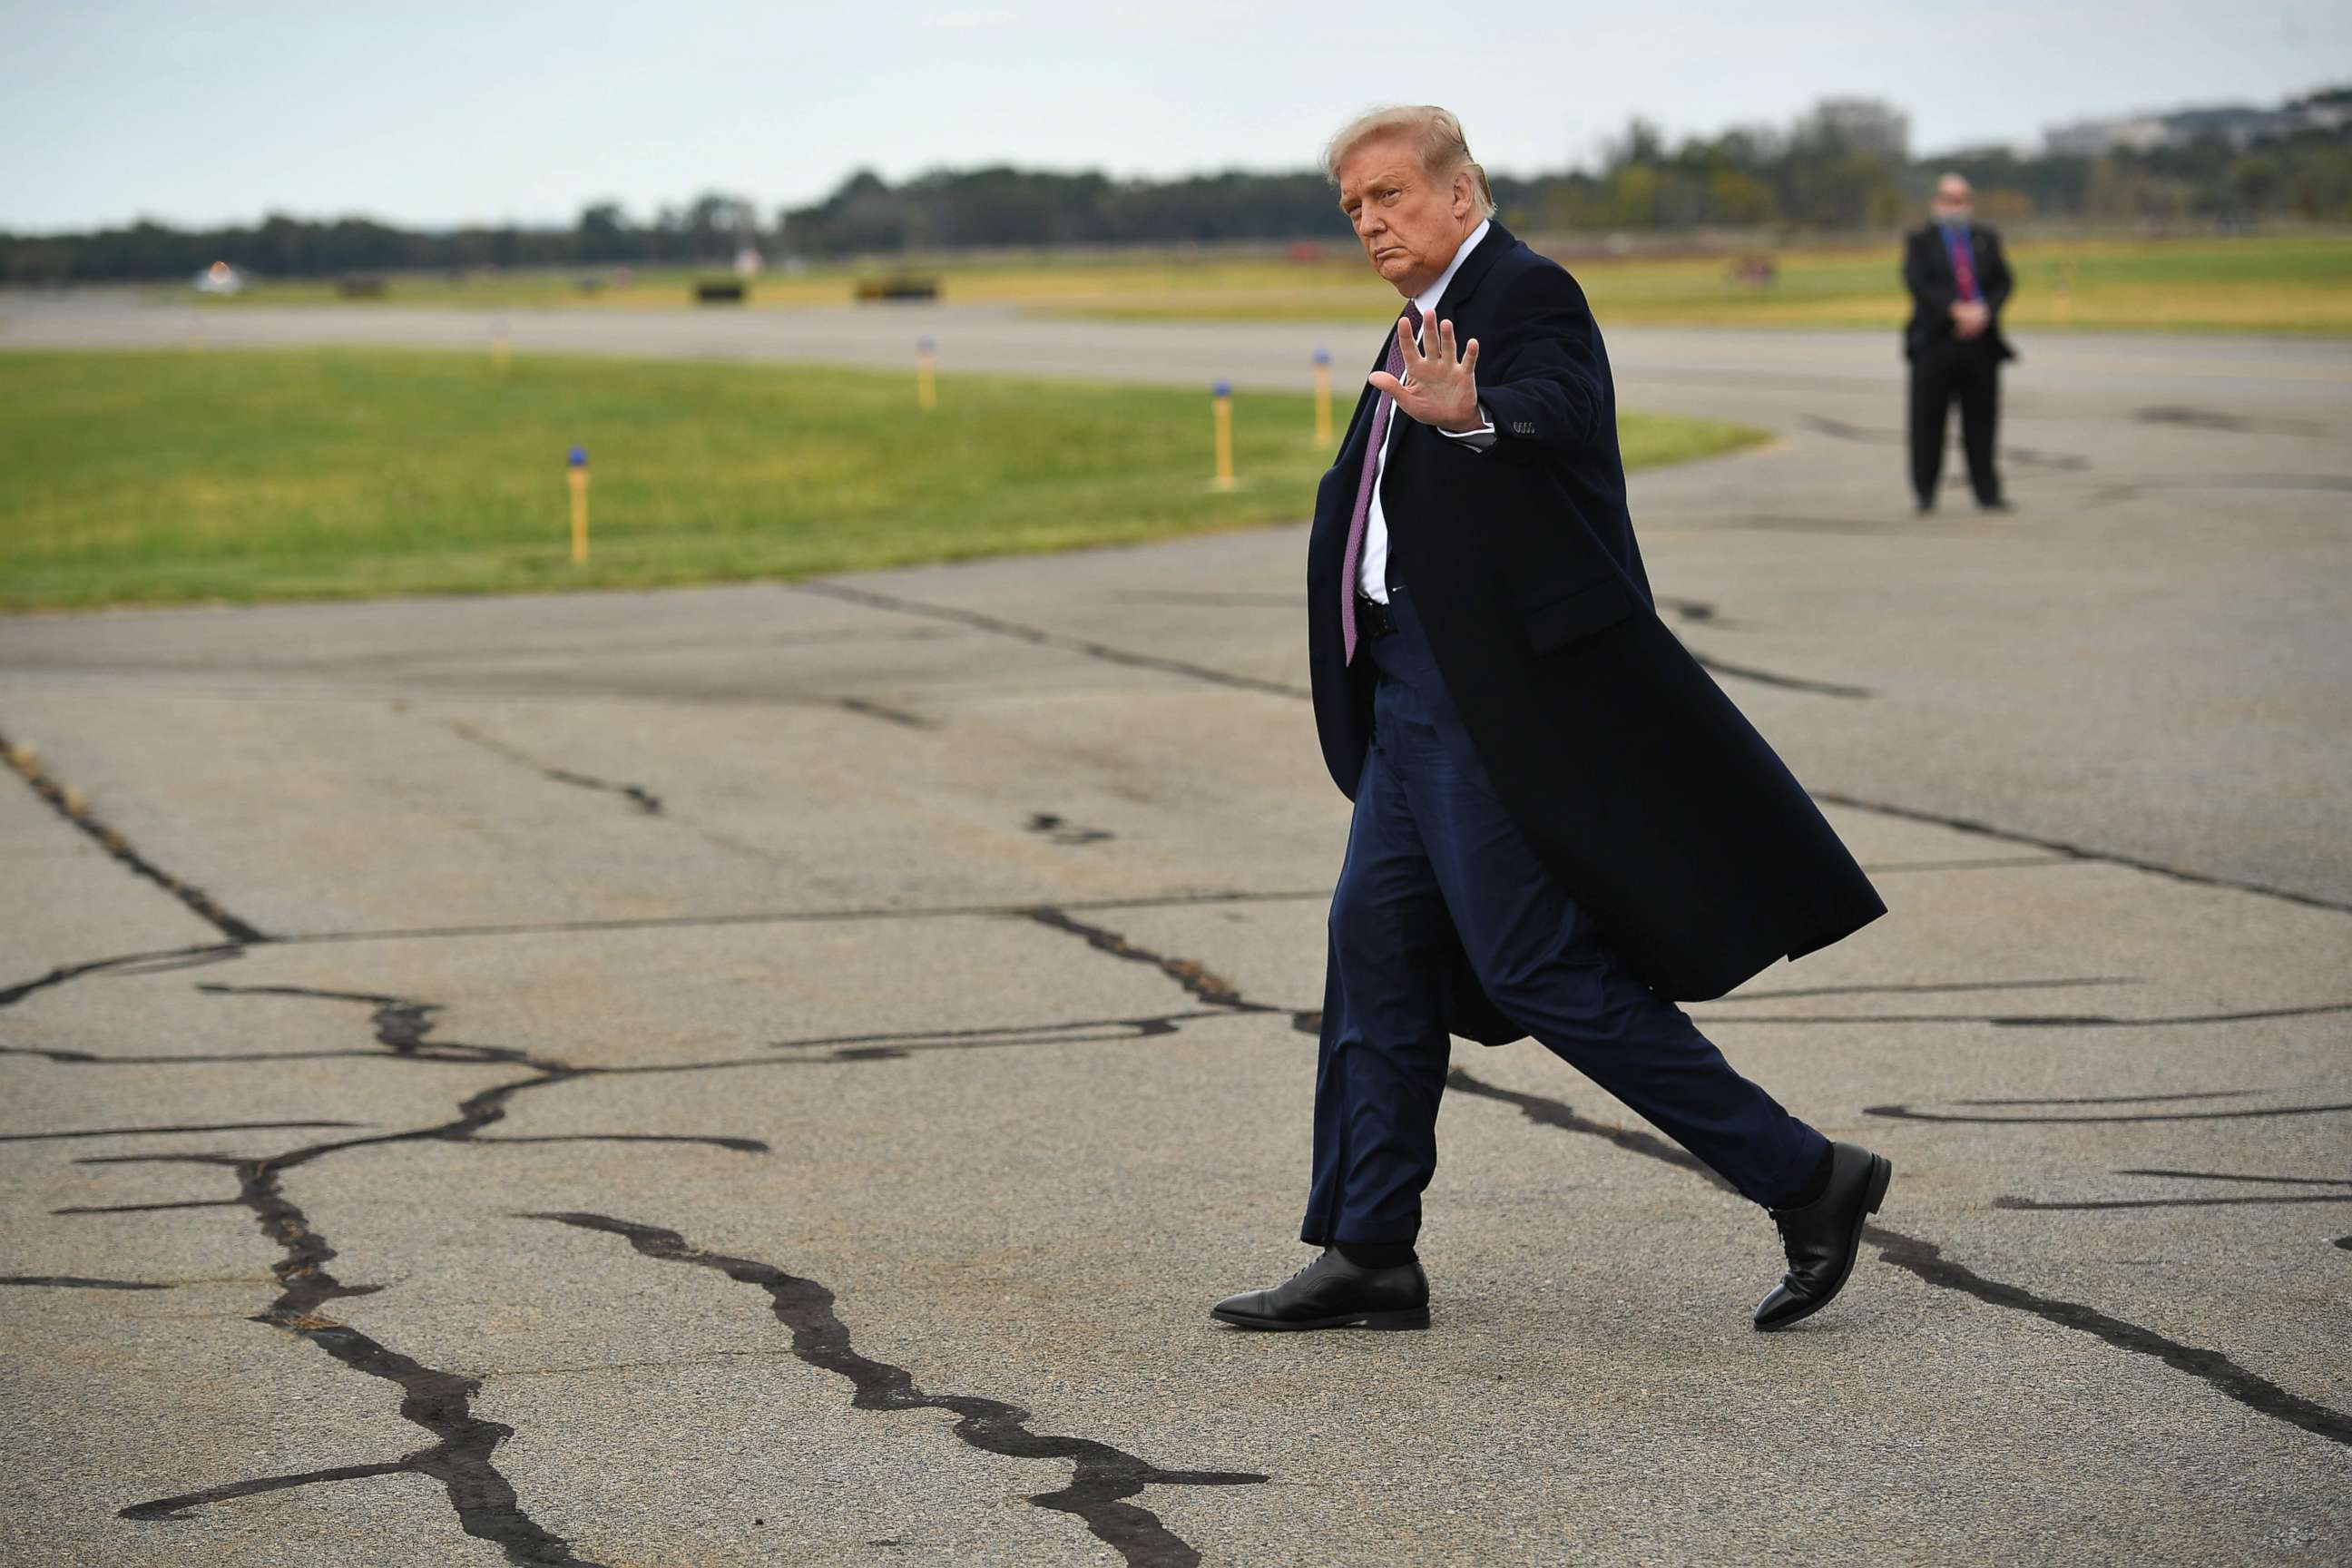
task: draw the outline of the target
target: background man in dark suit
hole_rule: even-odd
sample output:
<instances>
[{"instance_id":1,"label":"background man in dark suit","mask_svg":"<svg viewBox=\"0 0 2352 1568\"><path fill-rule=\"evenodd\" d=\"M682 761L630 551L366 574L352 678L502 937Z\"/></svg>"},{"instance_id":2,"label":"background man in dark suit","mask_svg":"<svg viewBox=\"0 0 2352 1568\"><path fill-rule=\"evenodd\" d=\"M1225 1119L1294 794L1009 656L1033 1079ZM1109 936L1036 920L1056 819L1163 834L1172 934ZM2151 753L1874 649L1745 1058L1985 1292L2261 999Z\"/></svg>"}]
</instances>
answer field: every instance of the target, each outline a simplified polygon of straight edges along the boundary
<instances>
[{"instance_id":1,"label":"background man in dark suit","mask_svg":"<svg viewBox=\"0 0 2352 1568\"><path fill-rule=\"evenodd\" d=\"M1876 894L1795 780L1656 616L1626 507L1610 364L1576 281L1494 223L1492 195L1453 114L1426 106L1378 111L1341 132L1326 159L1373 268L1409 301L1318 492L1308 552L1310 665L1318 730L1330 773L1356 810L1331 912L1315 1109L1313 1178L1301 1238L1327 1250L1284 1285L1226 1299L1213 1316L1245 1328L1426 1327L1428 1288L1414 1251L1453 1033L1496 1044L1532 1035L1688 1149L1779 1223L1790 1267L1754 1314L1757 1328L1776 1329L1817 1310L1842 1287L1891 1172L1884 1158L1824 1138L1736 1072L1670 998L1715 997L1773 962L1832 943L1884 911Z\"/></svg>"},{"instance_id":2,"label":"background man in dark suit","mask_svg":"<svg viewBox=\"0 0 2352 1568\"><path fill-rule=\"evenodd\" d=\"M1911 364L1909 436L1912 478L1919 511L1932 510L1939 484L1951 404L1957 396L1971 486L1980 508L2007 510L1996 464L1999 367L2015 355L2000 331L2000 317L2013 283L1997 233L1972 223L1972 191L1965 177L1948 173L1940 178L1931 207L1933 221L1907 237L1903 274L1915 306L1905 333L1906 354Z\"/></svg>"}]
</instances>

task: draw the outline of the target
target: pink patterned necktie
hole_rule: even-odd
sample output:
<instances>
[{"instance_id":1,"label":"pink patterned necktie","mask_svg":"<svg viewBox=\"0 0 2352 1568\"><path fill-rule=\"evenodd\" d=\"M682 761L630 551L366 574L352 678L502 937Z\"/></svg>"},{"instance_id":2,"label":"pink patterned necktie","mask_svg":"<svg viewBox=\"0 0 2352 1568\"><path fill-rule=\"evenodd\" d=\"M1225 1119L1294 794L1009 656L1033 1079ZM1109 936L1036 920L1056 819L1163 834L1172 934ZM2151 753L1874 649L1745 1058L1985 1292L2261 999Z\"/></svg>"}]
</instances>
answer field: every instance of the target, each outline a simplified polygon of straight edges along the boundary
<instances>
[{"instance_id":1,"label":"pink patterned necktie","mask_svg":"<svg viewBox=\"0 0 2352 1568\"><path fill-rule=\"evenodd\" d=\"M1358 642L1355 605L1358 574L1374 485L1380 470L1381 454L1394 407L1394 399L1385 393L1380 396L1373 418L1343 556L1343 569L1340 585L1344 661L1351 664ZM1402 345L1391 330L1383 369L1391 376L1402 378L1404 367ZM1417 338L1423 319L1416 306L1408 302L1400 319L1409 321Z\"/></svg>"},{"instance_id":2,"label":"pink patterned necktie","mask_svg":"<svg viewBox=\"0 0 2352 1568\"><path fill-rule=\"evenodd\" d=\"M1954 269L1958 298L1965 301L1976 301L1980 296L1973 265L1970 237L1968 231L1955 227L1946 230L1948 253Z\"/></svg>"}]
</instances>

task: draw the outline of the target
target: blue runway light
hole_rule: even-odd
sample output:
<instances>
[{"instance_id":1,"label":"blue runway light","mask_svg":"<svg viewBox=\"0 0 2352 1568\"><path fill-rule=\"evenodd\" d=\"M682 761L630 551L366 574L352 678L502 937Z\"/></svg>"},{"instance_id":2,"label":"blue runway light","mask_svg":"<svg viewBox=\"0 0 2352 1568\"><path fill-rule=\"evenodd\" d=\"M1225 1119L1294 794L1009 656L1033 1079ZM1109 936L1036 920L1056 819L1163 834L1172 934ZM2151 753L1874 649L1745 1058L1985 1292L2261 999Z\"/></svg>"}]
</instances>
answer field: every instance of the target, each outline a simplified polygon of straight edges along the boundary
<instances>
[{"instance_id":1,"label":"blue runway light","mask_svg":"<svg viewBox=\"0 0 2352 1568\"><path fill-rule=\"evenodd\" d=\"M917 346L919 353L929 354L935 352L935 340L928 335L919 339Z\"/></svg>"},{"instance_id":2,"label":"blue runway light","mask_svg":"<svg viewBox=\"0 0 2352 1568\"><path fill-rule=\"evenodd\" d=\"M1331 362L1329 351L1325 347L1319 346L1314 351L1313 363L1318 367L1330 365Z\"/></svg>"},{"instance_id":3,"label":"blue runway light","mask_svg":"<svg viewBox=\"0 0 2352 1568\"><path fill-rule=\"evenodd\" d=\"M573 468L585 468L588 462L588 456L584 447L575 446L569 450L569 465Z\"/></svg>"},{"instance_id":4,"label":"blue runway light","mask_svg":"<svg viewBox=\"0 0 2352 1568\"><path fill-rule=\"evenodd\" d=\"M1220 398L1230 397L1232 391L1231 382L1223 380L1220 380L1214 384L1213 390L1213 395Z\"/></svg>"}]
</instances>

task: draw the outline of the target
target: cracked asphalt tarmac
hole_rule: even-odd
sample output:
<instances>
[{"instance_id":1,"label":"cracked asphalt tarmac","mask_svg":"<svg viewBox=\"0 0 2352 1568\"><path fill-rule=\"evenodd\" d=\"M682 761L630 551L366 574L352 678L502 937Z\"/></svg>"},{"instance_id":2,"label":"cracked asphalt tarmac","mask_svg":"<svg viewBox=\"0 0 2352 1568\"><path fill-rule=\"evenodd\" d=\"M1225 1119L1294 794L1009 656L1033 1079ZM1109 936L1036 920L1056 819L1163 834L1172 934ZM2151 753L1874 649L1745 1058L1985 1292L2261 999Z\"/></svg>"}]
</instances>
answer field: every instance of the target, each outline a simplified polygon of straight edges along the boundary
<instances>
[{"instance_id":1,"label":"cracked asphalt tarmac","mask_svg":"<svg viewBox=\"0 0 2352 1568\"><path fill-rule=\"evenodd\" d=\"M1245 1336L1210 1324L1210 1302L1296 1268L1325 904L1346 832L1304 705L1298 528L1082 554L716 589L0 618L0 1104L1 1562L110 1564L2050 1562L2342 1563L2352 1541L2352 351L2332 343L2118 337L2029 340L2007 385L2012 514L1909 511L1892 335L1612 332L1626 403L1768 424L1781 439L1755 455L1634 477L1635 518L1667 618L1819 795L1892 908L1857 938L1693 1011L1735 1061L1813 1121L1892 1155L1898 1175L1841 1303L1783 1336L1746 1326L1780 1262L1769 1224L1540 1048L1456 1047L1425 1247L1437 1321L1428 1334ZM1328 331L1224 330L1077 325L953 311L744 319L516 316L516 346L887 361L919 329L970 363L1280 383ZM6 303L10 342L175 341L177 315L92 302ZM435 314L213 312L223 337L457 331Z\"/></svg>"}]
</instances>

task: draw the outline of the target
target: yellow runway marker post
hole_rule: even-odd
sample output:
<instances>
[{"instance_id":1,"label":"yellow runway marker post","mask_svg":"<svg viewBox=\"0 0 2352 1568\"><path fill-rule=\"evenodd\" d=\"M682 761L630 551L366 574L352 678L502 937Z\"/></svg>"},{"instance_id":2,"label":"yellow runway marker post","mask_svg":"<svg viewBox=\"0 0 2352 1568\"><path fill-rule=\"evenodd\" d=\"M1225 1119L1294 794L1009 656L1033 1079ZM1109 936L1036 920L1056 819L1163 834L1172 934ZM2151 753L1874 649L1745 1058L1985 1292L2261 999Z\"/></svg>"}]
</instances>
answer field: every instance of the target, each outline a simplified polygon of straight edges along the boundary
<instances>
[{"instance_id":1,"label":"yellow runway marker post","mask_svg":"<svg viewBox=\"0 0 2352 1568\"><path fill-rule=\"evenodd\" d=\"M937 405L936 350L935 341L929 336L918 339L918 407L924 412L934 411Z\"/></svg>"},{"instance_id":2,"label":"yellow runway marker post","mask_svg":"<svg viewBox=\"0 0 2352 1568\"><path fill-rule=\"evenodd\" d=\"M575 446L570 449L568 476L571 495L572 561L576 565L584 564L588 558L588 458L585 447Z\"/></svg>"},{"instance_id":3,"label":"yellow runway marker post","mask_svg":"<svg viewBox=\"0 0 2352 1568\"><path fill-rule=\"evenodd\" d=\"M1213 409L1214 435L1215 474L1213 488L1219 490L1232 490L1236 483L1234 468L1232 428L1232 390L1230 382L1221 380L1215 384L1213 392Z\"/></svg>"},{"instance_id":4,"label":"yellow runway marker post","mask_svg":"<svg viewBox=\"0 0 2352 1568\"><path fill-rule=\"evenodd\" d=\"M1318 447L1328 447L1331 442L1333 430L1330 356L1328 349L1318 346L1314 353L1315 408L1315 441Z\"/></svg>"}]
</instances>

